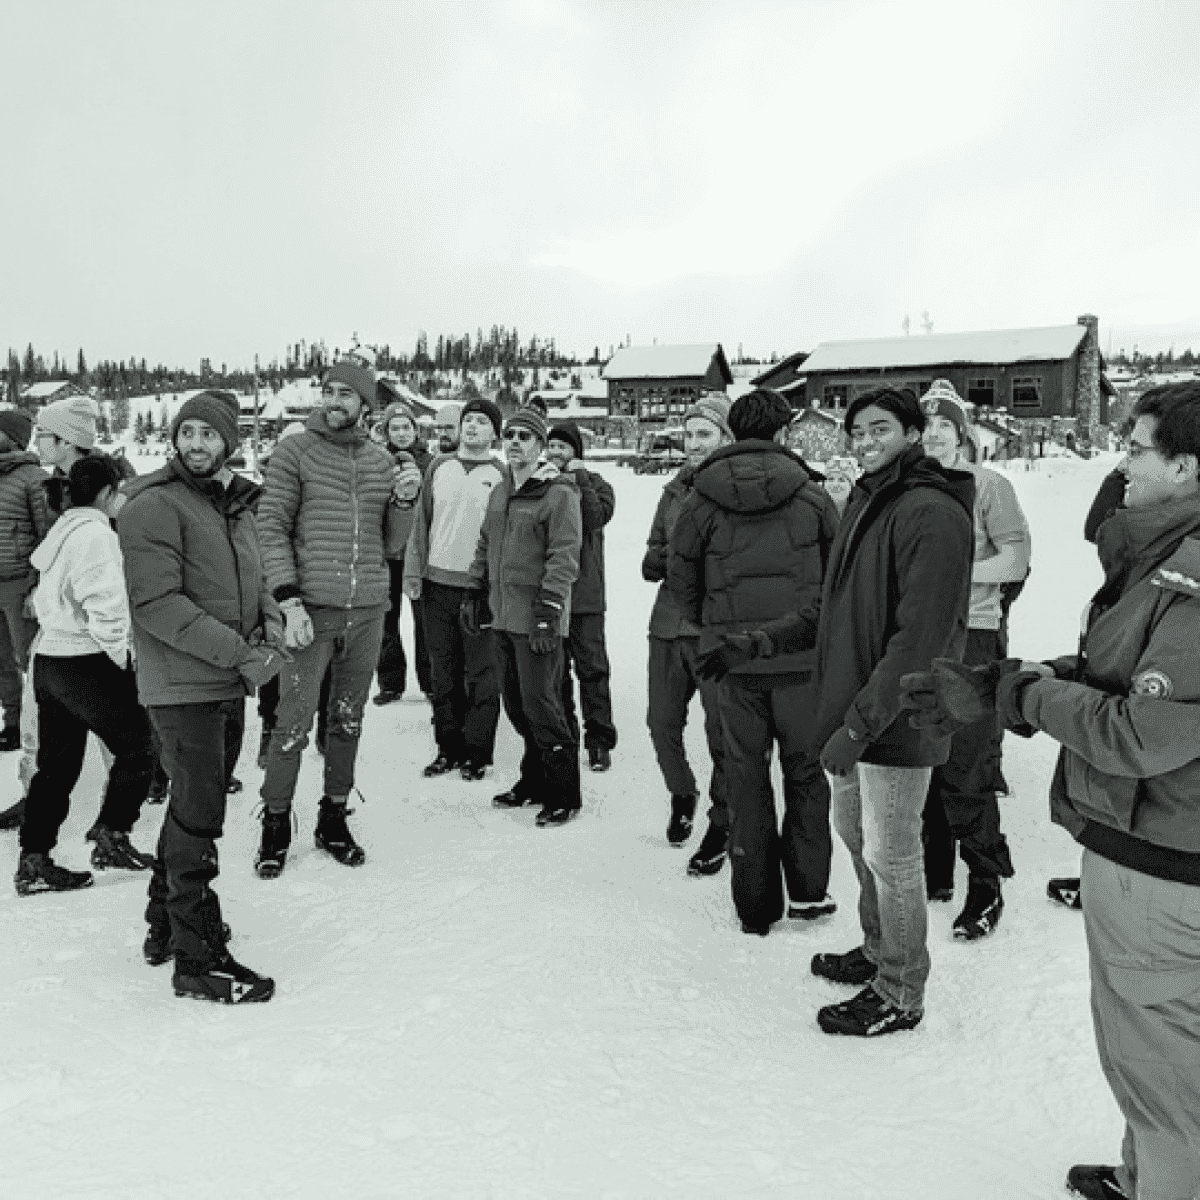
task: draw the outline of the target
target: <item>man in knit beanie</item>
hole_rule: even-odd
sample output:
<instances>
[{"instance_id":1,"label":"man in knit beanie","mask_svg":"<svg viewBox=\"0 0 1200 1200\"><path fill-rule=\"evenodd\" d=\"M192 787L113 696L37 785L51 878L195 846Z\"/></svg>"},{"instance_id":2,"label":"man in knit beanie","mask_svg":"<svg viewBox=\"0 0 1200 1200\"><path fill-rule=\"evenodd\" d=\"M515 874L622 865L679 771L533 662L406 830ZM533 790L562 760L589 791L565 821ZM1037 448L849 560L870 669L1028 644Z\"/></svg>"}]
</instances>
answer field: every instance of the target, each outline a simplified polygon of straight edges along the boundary
<instances>
[{"instance_id":1,"label":"man in knit beanie","mask_svg":"<svg viewBox=\"0 0 1200 1200\"><path fill-rule=\"evenodd\" d=\"M375 372L370 366L353 357L349 357L340 360L332 365L326 372L322 381L323 389L334 383L344 384L353 390L360 398L365 409L369 411L376 404L377 384Z\"/></svg>"},{"instance_id":2,"label":"man in knit beanie","mask_svg":"<svg viewBox=\"0 0 1200 1200\"><path fill-rule=\"evenodd\" d=\"M460 421L462 412L462 405L456 402L450 402L443 405L436 414L434 426L438 452L445 454L453 453L458 446Z\"/></svg>"},{"instance_id":3,"label":"man in knit beanie","mask_svg":"<svg viewBox=\"0 0 1200 1200\"><path fill-rule=\"evenodd\" d=\"M615 491L603 476L584 467L582 436L574 421L564 420L549 429L546 458L563 473L573 478L579 490L583 534L579 574L572 591L569 629L564 644L565 654L562 697L565 712L578 740L572 669L578 678L585 743L592 771L605 771L611 766L611 753L617 742L610 692L610 666L605 644L605 586L604 527L615 513Z\"/></svg>"},{"instance_id":4,"label":"man in knit beanie","mask_svg":"<svg viewBox=\"0 0 1200 1200\"><path fill-rule=\"evenodd\" d=\"M480 396L467 401L461 409L460 422L470 413L481 413L486 416L492 425L496 439L500 439L503 422L503 418L499 407L484 397Z\"/></svg>"},{"instance_id":5,"label":"man in knit beanie","mask_svg":"<svg viewBox=\"0 0 1200 1200\"><path fill-rule=\"evenodd\" d=\"M703 396L685 411L684 418L685 431L689 421L694 418L703 419L711 423L722 437L729 441L733 441L733 435L728 422L730 407L730 402L725 396L711 393Z\"/></svg>"},{"instance_id":6,"label":"man in knit beanie","mask_svg":"<svg viewBox=\"0 0 1200 1200\"><path fill-rule=\"evenodd\" d=\"M548 440L548 426L545 418L539 410L530 406L523 406L508 418L505 428L505 433L509 429L526 429L532 432L535 438L540 442L543 450Z\"/></svg>"},{"instance_id":7,"label":"man in knit beanie","mask_svg":"<svg viewBox=\"0 0 1200 1200\"><path fill-rule=\"evenodd\" d=\"M970 462L976 461L975 439L967 411L957 391L947 379L936 379L920 399L920 407L926 418L941 417L954 427L958 446L962 448L963 457Z\"/></svg>"},{"instance_id":8,"label":"man in knit beanie","mask_svg":"<svg viewBox=\"0 0 1200 1200\"><path fill-rule=\"evenodd\" d=\"M171 442L194 476L207 477L216 474L227 459L240 445L238 426L239 411L237 401L231 393L204 391L189 398L180 408L171 427ZM180 443L181 431L184 436L184 445ZM219 439L221 446L219 450L216 443Z\"/></svg>"},{"instance_id":9,"label":"man in knit beanie","mask_svg":"<svg viewBox=\"0 0 1200 1200\"><path fill-rule=\"evenodd\" d=\"M96 437L96 408L87 396L73 396L50 404L39 410L35 428L36 448L43 465L60 474L66 474L73 463L93 449Z\"/></svg>"}]
</instances>

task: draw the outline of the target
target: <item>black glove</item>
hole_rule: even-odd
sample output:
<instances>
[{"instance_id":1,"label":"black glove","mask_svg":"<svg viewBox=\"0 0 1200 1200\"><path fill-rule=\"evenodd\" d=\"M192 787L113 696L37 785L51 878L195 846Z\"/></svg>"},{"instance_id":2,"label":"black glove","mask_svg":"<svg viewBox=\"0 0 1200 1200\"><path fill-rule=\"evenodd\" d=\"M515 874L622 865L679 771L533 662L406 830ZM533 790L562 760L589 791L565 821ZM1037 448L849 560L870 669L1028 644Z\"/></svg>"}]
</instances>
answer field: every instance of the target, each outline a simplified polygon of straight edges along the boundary
<instances>
[{"instance_id":1,"label":"black glove","mask_svg":"<svg viewBox=\"0 0 1200 1200\"><path fill-rule=\"evenodd\" d=\"M868 745L867 741L856 736L845 725L836 731L826 742L820 756L820 765L829 774L839 778L848 775L865 751Z\"/></svg>"},{"instance_id":2,"label":"black glove","mask_svg":"<svg viewBox=\"0 0 1200 1200\"><path fill-rule=\"evenodd\" d=\"M486 590L473 590L466 595L460 605L459 618L462 629L470 636L478 636L481 632L491 628L494 619L489 605Z\"/></svg>"},{"instance_id":3,"label":"black glove","mask_svg":"<svg viewBox=\"0 0 1200 1200\"><path fill-rule=\"evenodd\" d=\"M996 711L997 687L1006 676L1020 672L1021 659L1006 659L975 667L969 667L953 660L934 659L929 672L905 674L900 681L901 709L913 710L908 721L913 728L930 730L935 736L948 736Z\"/></svg>"},{"instance_id":4,"label":"black glove","mask_svg":"<svg viewBox=\"0 0 1200 1200\"><path fill-rule=\"evenodd\" d=\"M742 634L721 634L719 645L701 655L697 662L697 675L701 678L719 681L727 673L754 659L771 657L775 650L770 637L760 630Z\"/></svg>"},{"instance_id":5,"label":"black glove","mask_svg":"<svg viewBox=\"0 0 1200 1200\"><path fill-rule=\"evenodd\" d=\"M537 654L550 653L561 639L558 631L562 610L561 605L551 600L545 593L539 592L532 605L532 626L529 638L530 649Z\"/></svg>"}]
</instances>

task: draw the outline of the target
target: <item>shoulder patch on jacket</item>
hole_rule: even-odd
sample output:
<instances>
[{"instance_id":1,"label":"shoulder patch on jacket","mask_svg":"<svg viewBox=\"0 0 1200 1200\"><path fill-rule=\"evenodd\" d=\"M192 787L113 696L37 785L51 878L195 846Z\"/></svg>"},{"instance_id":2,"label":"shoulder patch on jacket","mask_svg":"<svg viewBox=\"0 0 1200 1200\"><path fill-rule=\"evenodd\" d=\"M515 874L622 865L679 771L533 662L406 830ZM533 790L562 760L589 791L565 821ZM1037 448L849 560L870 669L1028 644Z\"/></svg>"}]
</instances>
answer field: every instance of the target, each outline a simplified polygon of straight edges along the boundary
<instances>
[{"instance_id":1,"label":"shoulder patch on jacket","mask_svg":"<svg viewBox=\"0 0 1200 1200\"><path fill-rule=\"evenodd\" d=\"M1152 585L1194 596L1200 597L1200 581L1181 571L1160 567L1151 580Z\"/></svg>"},{"instance_id":2,"label":"shoulder patch on jacket","mask_svg":"<svg viewBox=\"0 0 1200 1200\"><path fill-rule=\"evenodd\" d=\"M1166 700L1170 700L1174 694L1174 684L1170 677L1163 671L1155 668L1141 672L1133 678L1131 686L1131 694Z\"/></svg>"}]
</instances>

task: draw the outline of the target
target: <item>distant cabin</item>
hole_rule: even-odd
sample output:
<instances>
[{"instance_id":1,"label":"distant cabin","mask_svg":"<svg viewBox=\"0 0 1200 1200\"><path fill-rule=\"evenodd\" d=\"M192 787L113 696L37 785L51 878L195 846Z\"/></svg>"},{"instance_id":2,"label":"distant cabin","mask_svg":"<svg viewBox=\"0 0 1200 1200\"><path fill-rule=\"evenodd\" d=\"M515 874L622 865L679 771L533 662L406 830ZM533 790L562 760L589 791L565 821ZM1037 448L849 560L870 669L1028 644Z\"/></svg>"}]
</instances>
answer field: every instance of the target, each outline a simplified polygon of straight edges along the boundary
<instances>
[{"instance_id":1,"label":"distant cabin","mask_svg":"<svg viewBox=\"0 0 1200 1200\"><path fill-rule=\"evenodd\" d=\"M40 407L75 396L86 395L86 392L73 382L60 380L39 382L29 385L21 391L22 404L26 407Z\"/></svg>"},{"instance_id":2,"label":"distant cabin","mask_svg":"<svg viewBox=\"0 0 1200 1200\"><path fill-rule=\"evenodd\" d=\"M659 345L621 348L602 370L608 389L608 416L613 417L631 417L650 425L679 424L687 408L696 402L703 392L725 391L734 379L721 344Z\"/></svg>"}]
</instances>

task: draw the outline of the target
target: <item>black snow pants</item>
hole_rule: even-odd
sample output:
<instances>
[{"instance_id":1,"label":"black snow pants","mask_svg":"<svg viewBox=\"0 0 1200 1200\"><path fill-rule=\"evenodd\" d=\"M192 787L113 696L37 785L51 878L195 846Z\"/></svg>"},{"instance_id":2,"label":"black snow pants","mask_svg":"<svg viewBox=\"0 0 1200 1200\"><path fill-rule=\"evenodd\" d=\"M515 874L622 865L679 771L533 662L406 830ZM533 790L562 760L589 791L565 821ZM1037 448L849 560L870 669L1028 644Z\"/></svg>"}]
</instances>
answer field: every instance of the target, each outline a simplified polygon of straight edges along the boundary
<instances>
[{"instance_id":1,"label":"black snow pants","mask_svg":"<svg viewBox=\"0 0 1200 1200\"><path fill-rule=\"evenodd\" d=\"M617 743L617 733L613 719L610 689L610 667L605 644L605 613L572 614L570 618L569 635L564 640L565 658L563 676L562 696L564 711L578 742L579 729L574 700L574 683L572 669L579 682L580 702L584 725L584 744L587 749L614 749Z\"/></svg>"},{"instance_id":2,"label":"black snow pants","mask_svg":"<svg viewBox=\"0 0 1200 1200\"><path fill-rule=\"evenodd\" d=\"M390 603L384 619L383 638L377 671L379 690L402 693L406 690L408 664L399 628L404 596L402 587L404 564L403 558L388 560L390 584ZM425 638L423 604L419 601L412 605L414 628L414 665L419 689L427 695L432 693L432 680Z\"/></svg>"}]
</instances>

